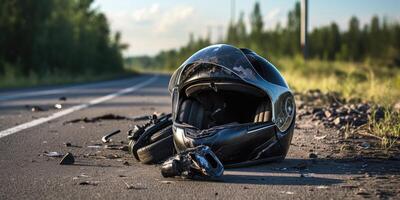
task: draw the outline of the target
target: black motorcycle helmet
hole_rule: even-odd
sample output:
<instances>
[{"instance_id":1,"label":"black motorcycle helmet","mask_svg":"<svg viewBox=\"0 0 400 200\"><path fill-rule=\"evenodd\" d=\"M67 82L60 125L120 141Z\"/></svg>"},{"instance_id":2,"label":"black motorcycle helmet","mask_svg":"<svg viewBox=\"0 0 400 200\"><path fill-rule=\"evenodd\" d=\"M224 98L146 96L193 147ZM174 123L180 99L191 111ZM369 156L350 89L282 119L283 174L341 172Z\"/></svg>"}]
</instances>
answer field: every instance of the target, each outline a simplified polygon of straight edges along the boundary
<instances>
[{"instance_id":1,"label":"black motorcycle helmet","mask_svg":"<svg viewBox=\"0 0 400 200\"><path fill-rule=\"evenodd\" d=\"M172 96L172 102L173 138L175 147L178 152L201 145L209 146L226 167L233 166L239 166L283 159L287 154L293 133L295 121L295 104L293 95L286 82L277 69L265 59L248 49L240 49L224 44L210 46L200 50L193 55L180 66L172 76L169 85L169 90Z\"/></svg>"}]
</instances>

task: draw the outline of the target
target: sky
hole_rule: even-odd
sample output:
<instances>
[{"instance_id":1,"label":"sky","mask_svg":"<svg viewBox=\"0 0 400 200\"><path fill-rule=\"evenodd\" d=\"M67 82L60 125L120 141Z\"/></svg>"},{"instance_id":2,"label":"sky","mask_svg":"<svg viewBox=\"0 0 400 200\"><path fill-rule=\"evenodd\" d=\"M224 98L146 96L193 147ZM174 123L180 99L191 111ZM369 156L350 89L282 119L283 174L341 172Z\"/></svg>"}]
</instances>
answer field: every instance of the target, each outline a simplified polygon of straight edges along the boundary
<instances>
[{"instance_id":1,"label":"sky","mask_svg":"<svg viewBox=\"0 0 400 200\"><path fill-rule=\"evenodd\" d=\"M195 37L204 37L209 33L213 42L217 41L220 37L224 35L228 25L233 15L236 20L242 11L245 15L246 23L249 23L249 14L253 8L256 0L145 0L140 1L130 0L95 0L93 8L105 13L109 21L112 31L118 31L122 33L122 42L128 44L129 48L123 52L124 56L150 55L154 55L163 50L167 50L180 47L188 42L190 33L193 33ZM309 0L309 31L316 27L327 25L334 21L338 24L341 30L346 30L349 19L355 15L360 21L362 25L369 22L372 16L376 15L387 18L388 21L396 21L400 22L400 0ZM265 29L273 29L277 24L286 25L287 14L299 0L259 0L263 16ZM232 2L235 2L234 10L232 8Z\"/></svg>"}]
</instances>

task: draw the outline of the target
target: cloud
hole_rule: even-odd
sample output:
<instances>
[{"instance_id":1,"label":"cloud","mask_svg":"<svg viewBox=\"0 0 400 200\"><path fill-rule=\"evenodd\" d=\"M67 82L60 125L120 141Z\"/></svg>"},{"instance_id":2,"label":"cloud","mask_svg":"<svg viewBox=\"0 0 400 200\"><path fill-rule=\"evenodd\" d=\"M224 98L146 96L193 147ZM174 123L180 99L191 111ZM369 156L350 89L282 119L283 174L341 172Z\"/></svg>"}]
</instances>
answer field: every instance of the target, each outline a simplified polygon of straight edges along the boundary
<instances>
[{"instance_id":1,"label":"cloud","mask_svg":"<svg viewBox=\"0 0 400 200\"><path fill-rule=\"evenodd\" d=\"M159 4L155 3L157 4L153 4L149 7L142 8L134 11L132 15L133 20L138 22L147 21L155 18L153 17L158 14L160 10L160 8Z\"/></svg>"},{"instance_id":2,"label":"cloud","mask_svg":"<svg viewBox=\"0 0 400 200\"><path fill-rule=\"evenodd\" d=\"M280 24L283 25L285 17L281 15L283 14L281 8L273 8L272 10L268 11L267 10L266 16L265 14L263 21L264 19L265 28L268 29L274 29L278 23L282 23Z\"/></svg>"},{"instance_id":3,"label":"cloud","mask_svg":"<svg viewBox=\"0 0 400 200\"><path fill-rule=\"evenodd\" d=\"M174 48L185 44L188 40L188 36L190 32L200 32L206 25L202 17L196 14L193 7L185 5L179 5L168 7L156 3L148 6L132 10L118 10L106 11L106 15L109 20L113 31L120 31L122 34L122 41L130 45L129 49L123 54L127 55L150 54L154 55L160 50Z\"/></svg>"},{"instance_id":4,"label":"cloud","mask_svg":"<svg viewBox=\"0 0 400 200\"><path fill-rule=\"evenodd\" d=\"M280 8L274 8L274 9L267 13L266 18L265 16L266 20L272 20L274 19L280 14L281 10Z\"/></svg>"},{"instance_id":5,"label":"cloud","mask_svg":"<svg viewBox=\"0 0 400 200\"><path fill-rule=\"evenodd\" d=\"M156 27L156 31L160 33L166 32L169 28L173 28L175 24L176 25L183 22L190 22L189 18L193 15L193 11L194 11L193 7L185 6L178 6L180 7L176 7L169 11L162 14L164 16L161 16L159 23L157 23Z\"/></svg>"}]
</instances>

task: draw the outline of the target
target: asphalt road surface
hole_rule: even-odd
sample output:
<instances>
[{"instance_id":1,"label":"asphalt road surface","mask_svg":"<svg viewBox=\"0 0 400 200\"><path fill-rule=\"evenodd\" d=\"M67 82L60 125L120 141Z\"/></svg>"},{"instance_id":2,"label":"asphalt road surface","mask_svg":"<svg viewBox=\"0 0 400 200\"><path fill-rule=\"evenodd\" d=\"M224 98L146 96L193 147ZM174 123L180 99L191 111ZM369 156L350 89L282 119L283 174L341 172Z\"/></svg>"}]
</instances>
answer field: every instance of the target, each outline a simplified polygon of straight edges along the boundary
<instances>
[{"instance_id":1,"label":"asphalt road surface","mask_svg":"<svg viewBox=\"0 0 400 200\"><path fill-rule=\"evenodd\" d=\"M70 120L95 117L107 114L126 116L133 116L170 111L170 100L167 88L169 76L148 74L120 80L69 86L47 87L0 92L0 199L326 199L399 198L399 185L398 179L400 162L396 161L369 161L329 159L332 154L329 142L323 142L315 139L314 134L329 133L329 130L316 130L312 125L296 128L294 139L287 158L283 162L266 164L252 167L225 170L223 178L212 181L199 181L170 178L166 179L161 176L158 166L150 166L137 163L126 151L112 150L94 146L101 143L101 136L120 128L122 133L113 137L113 144L126 143L126 132L137 123L129 120L106 120L94 123L64 123ZM45 152L73 153L76 161L74 165L58 165L61 158L45 157ZM43 111L31 112L32 106L39 106ZM316 152L319 158L309 159L310 152ZM61 109L52 108L57 103L62 105ZM66 101L61 101L59 97L66 97ZM67 142L73 145L69 147L65 146Z\"/></svg>"}]
</instances>

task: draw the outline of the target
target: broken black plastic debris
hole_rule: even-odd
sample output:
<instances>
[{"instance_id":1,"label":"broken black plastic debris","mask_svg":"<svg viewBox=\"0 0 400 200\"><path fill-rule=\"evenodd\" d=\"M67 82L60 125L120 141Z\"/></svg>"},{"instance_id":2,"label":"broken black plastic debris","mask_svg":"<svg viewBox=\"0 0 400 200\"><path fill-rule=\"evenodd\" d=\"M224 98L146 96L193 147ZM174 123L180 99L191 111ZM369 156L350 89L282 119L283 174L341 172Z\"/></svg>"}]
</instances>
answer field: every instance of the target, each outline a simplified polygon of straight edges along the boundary
<instances>
[{"instance_id":1,"label":"broken black plastic debris","mask_svg":"<svg viewBox=\"0 0 400 200\"><path fill-rule=\"evenodd\" d=\"M102 137L102 142L106 143L110 142L110 138L115 135L121 132L121 130L118 130L114 131Z\"/></svg>"},{"instance_id":2,"label":"broken black plastic debris","mask_svg":"<svg viewBox=\"0 0 400 200\"><path fill-rule=\"evenodd\" d=\"M74 164L75 160L73 154L71 153L67 153L62 159L59 164L62 165L70 165Z\"/></svg>"},{"instance_id":3,"label":"broken black plastic debris","mask_svg":"<svg viewBox=\"0 0 400 200\"><path fill-rule=\"evenodd\" d=\"M95 123L104 120L129 120L138 121L145 120L156 121L166 115L163 113L156 113L152 115L146 115L133 117L110 114L107 114L91 118L86 117L82 118L75 119L68 121L67 121L62 124L77 123L81 122L88 123Z\"/></svg>"},{"instance_id":4,"label":"broken black plastic debris","mask_svg":"<svg viewBox=\"0 0 400 200\"><path fill-rule=\"evenodd\" d=\"M67 99L67 97L63 96L58 99L61 101L66 101Z\"/></svg>"},{"instance_id":5,"label":"broken black plastic debris","mask_svg":"<svg viewBox=\"0 0 400 200\"><path fill-rule=\"evenodd\" d=\"M215 178L221 176L224 171L224 167L220 161L211 149L207 146L202 145L197 147L188 149L185 151L180 153L164 162L161 167L161 174L165 177L169 177L182 176L186 178L207 177Z\"/></svg>"},{"instance_id":6,"label":"broken black plastic debris","mask_svg":"<svg viewBox=\"0 0 400 200\"><path fill-rule=\"evenodd\" d=\"M64 124L75 123L81 122L88 123L93 123L104 120L122 120L131 119L128 117L122 116L111 114L107 114L100 116L91 118L87 118L87 117L76 119L64 122Z\"/></svg>"},{"instance_id":7,"label":"broken black plastic debris","mask_svg":"<svg viewBox=\"0 0 400 200\"><path fill-rule=\"evenodd\" d=\"M140 161L138 154L138 150L146 146L150 145L150 139L152 135L172 124L171 115L172 114L168 114L161 117L151 121L142 126L138 126L138 127L136 131L128 132L129 135L128 138L130 141L128 147L129 145L129 152L133 154L136 160Z\"/></svg>"},{"instance_id":8,"label":"broken black plastic debris","mask_svg":"<svg viewBox=\"0 0 400 200\"><path fill-rule=\"evenodd\" d=\"M79 185L86 185L97 186L98 184L98 182L96 181L83 181L79 182Z\"/></svg>"},{"instance_id":9,"label":"broken black plastic debris","mask_svg":"<svg viewBox=\"0 0 400 200\"><path fill-rule=\"evenodd\" d=\"M49 110L41 106L33 105L34 106L30 105L25 105L26 108L32 110L30 111L34 112L46 111Z\"/></svg>"}]
</instances>

